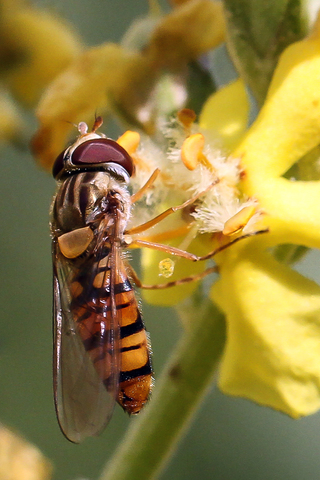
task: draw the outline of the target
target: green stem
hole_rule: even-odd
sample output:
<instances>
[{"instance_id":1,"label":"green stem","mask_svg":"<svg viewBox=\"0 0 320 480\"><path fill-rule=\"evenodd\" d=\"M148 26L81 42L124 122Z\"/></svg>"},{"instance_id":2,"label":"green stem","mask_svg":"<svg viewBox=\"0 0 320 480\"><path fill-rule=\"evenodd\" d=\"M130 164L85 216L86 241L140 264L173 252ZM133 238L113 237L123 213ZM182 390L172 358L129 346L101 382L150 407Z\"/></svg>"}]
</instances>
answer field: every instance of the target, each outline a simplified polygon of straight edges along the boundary
<instances>
[{"instance_id":1,"label":"green stem","mask_svg":"<svg viewBox=\"0 0 320 480\"><path fill-rule=\"evenodd\" d=\"M152 398L142 414L132 424L125 439L116 452L110 463L107 464L99 480L131 480L135 479L144 480L153 478L164 466L191 419L211 383L221 355L225 340L225 325L222 316L210 302L204 315L203 303L198 309L198 315L192 318L193 324L191 329L185 333L172 357L169 361L156 385Z\"/></svg>"}]
</instances>

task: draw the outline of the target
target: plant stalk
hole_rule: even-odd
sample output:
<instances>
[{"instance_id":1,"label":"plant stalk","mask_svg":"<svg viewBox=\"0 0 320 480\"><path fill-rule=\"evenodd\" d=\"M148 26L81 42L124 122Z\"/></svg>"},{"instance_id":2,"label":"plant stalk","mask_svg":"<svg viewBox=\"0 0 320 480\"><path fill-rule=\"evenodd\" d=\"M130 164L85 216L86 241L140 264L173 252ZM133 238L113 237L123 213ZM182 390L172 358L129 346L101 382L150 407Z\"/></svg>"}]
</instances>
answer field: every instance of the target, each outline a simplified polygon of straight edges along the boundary
<instances>
[{"instance_id":1,"label":"plant stalk","mask_svg":"<svg viewBox=\"0 0 320 480\"><path fill-rule=\"evenodd\" d=\"M99 480L147 480L155 478L166 464L179 440L189 424L197 408L211 384L220 359L225 341L225 326L223 316L208 300L206 308L201 304L198 309L198 317L193 315L192 326L184 335L156 384L152 398L139 417L132 424L125 439L106 466ZM196 312L195 308L189 311Z\"/></svg>"}]
</instances>

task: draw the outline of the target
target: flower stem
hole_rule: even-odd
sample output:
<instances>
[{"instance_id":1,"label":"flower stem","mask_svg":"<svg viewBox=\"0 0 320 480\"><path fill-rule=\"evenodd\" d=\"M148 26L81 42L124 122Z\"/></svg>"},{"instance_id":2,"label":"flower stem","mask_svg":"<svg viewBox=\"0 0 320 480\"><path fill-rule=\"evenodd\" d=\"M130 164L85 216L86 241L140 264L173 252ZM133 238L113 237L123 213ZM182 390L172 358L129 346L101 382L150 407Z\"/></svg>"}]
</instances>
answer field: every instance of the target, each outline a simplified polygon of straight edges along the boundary
<instances>
[{"instance_id":1,"label":"flower stem","mask_svg":"<svg viewBox=\"0 0 320 480\"><path fill-rule=\"evenodd\" d=\"M132 425L127 434L126 438L119 447L111 461L107 464L99 480L132 480L137 478L144 480L154 478L165 465L178 441L182 435L211 383L220 358L225 340L225 326L223 317L209 301L202 298L202 303L198 306L197 315L193 315L191 327L184 335L171 359L170 359L156 385L152 399L143 412ZM194 309L189 310L188 314L197 311Z\"/></svg>"}]
</instances>

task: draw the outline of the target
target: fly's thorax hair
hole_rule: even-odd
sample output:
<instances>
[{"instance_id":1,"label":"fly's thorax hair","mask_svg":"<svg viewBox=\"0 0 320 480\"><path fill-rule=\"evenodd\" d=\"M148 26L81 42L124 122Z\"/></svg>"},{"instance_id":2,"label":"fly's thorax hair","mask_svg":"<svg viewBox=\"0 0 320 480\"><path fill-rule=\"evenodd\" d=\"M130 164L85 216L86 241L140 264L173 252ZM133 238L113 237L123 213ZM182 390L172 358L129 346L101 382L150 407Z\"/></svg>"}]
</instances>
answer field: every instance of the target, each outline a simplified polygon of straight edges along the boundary
<instances>
[{"instance_id":1,"label":"fly's thorax hair","mask_svg":"<svg viewBox=\"0 0 320 480\"><path fill-rule=\"evenodd\" d=\"M130 195L125 184L106 172L94 171L90 172L83 172L71 175L58 184L58 189L53 201L52 212L52 232L54 236L57 232L63 233L90 225L94 225L100 221L101 217L110 214L111 216L115 204L120 212L121 221L126 225L130 214Z\"/></svg>"},{"instance_id":2,"label":"fly's thorax hair","mask_svg":"<svg viewBox=\"0 0 320 480\"><path fill-rule=\"evenodd\" d=\"M112 176L110 176L109 193L108 192L109 198L112 198L120 215L121 228L119 229L123 232L125 229L129 220L131 212L131 205L130 194L127 185L122 181L120 181ZM112 204L112 201L108 202Z\"/></svg>"}]
</instances>

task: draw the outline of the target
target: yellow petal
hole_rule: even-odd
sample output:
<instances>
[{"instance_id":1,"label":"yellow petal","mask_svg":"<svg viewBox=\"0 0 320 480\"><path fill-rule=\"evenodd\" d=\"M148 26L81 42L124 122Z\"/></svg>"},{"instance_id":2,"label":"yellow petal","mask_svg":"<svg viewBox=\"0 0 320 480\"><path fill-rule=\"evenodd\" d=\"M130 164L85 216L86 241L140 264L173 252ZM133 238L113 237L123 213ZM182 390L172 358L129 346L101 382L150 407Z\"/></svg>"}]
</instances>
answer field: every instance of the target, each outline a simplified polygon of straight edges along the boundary
<instances>
[{"instance_id":1,"label":"yellow petal","mask_svg":"<svg viewBox=\"0 0 320 480\"><path fill-rule=\"evenodd\" d=\"M40 480L47 480L51 479L52 467L50 463L37 448L5 427L0 425L0 479L21 480L25 479Z\"/></svg>"},{"instance_id":2,"label":"yellow petal","mask_svg":"<svg viewBox=\"0 0 320 480\"><path fill-rule=\"evenodd\" d=\"M6 72L5 79L13 94L22 102L29 106L34 104L39 98L43 90L69 63L80 51L80 43L77 37L67 24L46 12L30 8L8 9L1 26L2 36L10 47L12 56L18 58Z\"/></svg>"},{"instance_id":3,"label":"yellow petal","mask_svg":"<svg viewBox=\"0 0 320 480\"><path fill-rule=\"evenodd\" d=\"M261 209L265 214L263 219L264 225L268 227L270 231L266 240L272 245L283 243L289 243L303 245L312 248L320 248L320 182L316 181L312 182L294 181L287 180L283 178L265 178L262 173L261 181L256 183L255 198L257 198Z\"/></svg>"},{"instance_id":4,"label":"yellow petal","mask_svg":"<svg viewBox=\"0 0 320 480\"><path fill-rule=\"evenodd\" d=\"M233 155L241 158L242 173L242 188L245 193L256 198L266 215L265 220L271 231L270 238L274 235L275 242L298 243L311 247L320 246L320 182L293 182L280 177L303 155L320 143L320 91L319 87L320 69L320 30L317 26L315 32L309 37L288 47L282 55L272 81L266 102L248 133Z\"/></svg>"},{"instance_id":5,"label":"yellow petal","mask_svg":"<svg viewBox=\"0 0 320 480\"><path fill-rule=\"evenodd\" d=\"M14 103L10 99L6 92L0 89L0 141L13 141L19 143L23 128L23 123L20 116L18 111Z\"/></svg>"},{"instance_id":6,"label":"yellow petal","mask_svg":"<svg viewBox=\"0 0 320 480\"><path fill-rule=\"evenodd\" d=\"M148 89L143 90L147 82L152 83L153 74L150 70L150 66L146 59L138 53L127 51L115 44L107 43L86 51L77 58L50 86L42 98L37 110L37 116L40 123L40 127L33 141L33 149L36 156L44 167L50 168L56 157L63 150L69 131L75 128L66 122L77 123L84 120L89 124L93 122L95 111L102 113L116 105L123 111L130 112L134 116L134 110L141 98L137 92L136 86L140 84L141 91L148 93Z\"/></svg>"},{"instance_id":7,"label":"yellow petal","mask_svg":"<svg viewBox=\"0 0 320 480\"><path fill-rule=\"evenodd\" d=\"M221 267L221 278L212 289L212 297L225 313L227 318L227 342L221 366L220 387L225 393L250 399L260 404L272 407L296 418L317 411L320 407L320 287L289 268L276 262L271 255L252 249L247 246L224 253L224 261Z\"/></svg>"},{"instance_id":8,"label":"yellow petal","mask_svg":"<svg viewBox=\"0 0 320 480\"><path fill-rule=\"evenodd\" d=\"M264 177L282 175L303 155L320 143L320 93L319 86L320 64L320 35L318 31L304 40L291 45L283 52L273 78L266 101L256 121L250 129L247 136L234 154L240 156L244 167L248 174L246 178L246 188L251 188L255 178L259 177L262 184Z\"/></svg>"},{"instance_id":9,"label":"yellow petal","mask_svg":"<svg viewBox=\"0 0 320 480\"><path fill-rule=\"evenodd\" d=\"M249 112L249 104L246 91L242 80L239 79L220 89L215 93L210 96L203 107L199 120L200 127L217 133L222 140L225 147L230 150L234 148L243 136L247 127Z\"/></svg>"},{"instance_id":10,"label":"yellow petal","mask_svg":"<svg viewBox=\"0 0 320 480\"><path fill-rule=\"evenodd\" d=\"M188 2L173 10L170 14L166 15L156 28L151 37L149 46L147 47L146 54L155 65L160 65L171 70L176 70L180 68L189 61L198 57L202 54L215 47L224 41L225 33L225 22L223 12L223 7L221 2L206 0L194 0Z\"/></svg>"}]
</instances>

